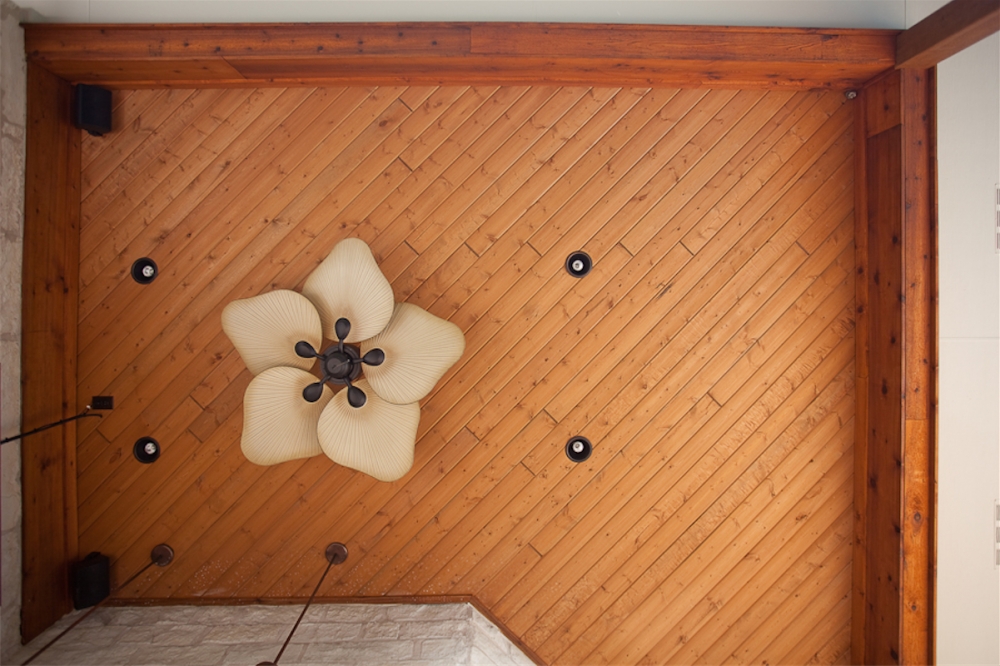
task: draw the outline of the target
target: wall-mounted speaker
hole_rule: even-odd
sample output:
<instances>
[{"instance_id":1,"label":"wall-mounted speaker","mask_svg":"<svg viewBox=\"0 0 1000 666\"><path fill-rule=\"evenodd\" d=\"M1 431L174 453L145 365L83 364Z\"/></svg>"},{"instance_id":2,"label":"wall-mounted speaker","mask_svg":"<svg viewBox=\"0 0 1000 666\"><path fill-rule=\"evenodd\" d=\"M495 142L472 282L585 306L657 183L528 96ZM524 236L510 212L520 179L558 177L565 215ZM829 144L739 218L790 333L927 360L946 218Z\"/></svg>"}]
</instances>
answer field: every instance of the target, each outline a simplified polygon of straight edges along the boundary
<instances>
[{"instance_id":1,"label":"wall-mounted speaker","mask_svg":"<svg viewBox=\"0 0 1000 666\"><path fill-rule=\"evenodd\" d=\"M95 86L83 84L77 84L74 88L74 123L77 128L82 129L95 136L100 136L111 131L112 127L112 95L110 90Z\"/></svg>"},{"instance_id":2,"label":"wall-mounted speaker","mask_svg":"<svg viewBox=\"0 0 1000 666\"><path fill-rule=\"evenodd\" d=\"M108 557L98 552L91 552L82 560L73 564L71 570L71 580L73 604L75 609L82 609L95 605L110 595L110 562Z\"/></svg>"}]
</instances>

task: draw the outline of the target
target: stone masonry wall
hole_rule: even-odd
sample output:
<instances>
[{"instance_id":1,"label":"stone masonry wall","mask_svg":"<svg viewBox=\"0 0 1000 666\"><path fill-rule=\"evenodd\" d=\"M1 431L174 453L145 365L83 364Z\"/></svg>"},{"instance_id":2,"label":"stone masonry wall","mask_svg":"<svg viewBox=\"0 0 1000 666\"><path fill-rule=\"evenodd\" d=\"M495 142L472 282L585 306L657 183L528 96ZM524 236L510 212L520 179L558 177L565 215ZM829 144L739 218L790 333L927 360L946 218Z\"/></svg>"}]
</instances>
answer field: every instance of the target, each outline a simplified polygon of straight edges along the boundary
<instances>
[{"instance_id":1,"label":"stone masonry wall","mask_svg":"<svg viewBox=\"0 0 1000 666\"><path fill-rule=\"evenodd\" d=\"M183 664L193 666L246 665L274 659L303 606L213 606L129 607L99 609L32 663L43 665L127 664L131 666ZM382 664L453 666L475 665L520 666L533 664L494 626L468 603L427 605L405 604L350 604L312 605L280 660L281 666L360 666ZM10 663L21 663L85 611L73 612L13 655Z\"/></svg>"},{"instance_id":2,"label":"stone masonry wall","mask_svg":"<svg viewBox=\"0 0 1000 666\"><path fill-rule=\"evenodd\" d=\"M20 375L22 230L24 191L24 163L26 112L26 72L20 9L8 0L0 0L0 432L4 437L20 431ZM2 447L0 495L2 546L2 589L0 593L0 662L8 663L7 656L20 646L21 559L21 496L19 443L12 443Z\"/></svg>"}]
</instances>

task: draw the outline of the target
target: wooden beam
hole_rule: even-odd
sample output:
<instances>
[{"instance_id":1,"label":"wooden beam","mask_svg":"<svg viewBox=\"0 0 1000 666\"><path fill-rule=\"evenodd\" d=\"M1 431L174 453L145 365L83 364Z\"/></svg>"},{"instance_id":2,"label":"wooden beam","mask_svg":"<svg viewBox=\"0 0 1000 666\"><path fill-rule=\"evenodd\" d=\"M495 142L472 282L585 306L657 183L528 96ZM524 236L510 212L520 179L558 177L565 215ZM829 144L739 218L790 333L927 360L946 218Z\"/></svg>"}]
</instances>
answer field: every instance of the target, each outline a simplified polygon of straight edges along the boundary
<instances>
[{"instance_id":1,"label":"wooden beam","mask_svg":"<svg viewBox=\"0 0 1000 666\"><path fill-rule=\"evenodd\" d=\"M27 110L26 173L23 264L22 421L25 431L79 412L76 396L77 325L79 253L81 134L71 123L72 86L31 62L27 72ZM23 537L22 637L29 641L71 609L68 581L68 564L77 556L76 433L74 422L22 440Z\"/></svg>"},{"instance_id":2,"label":"wooden beam","mask_svg":"<svg viewBox=\"0 0 1000 666\"><path fill-rule=\"evenodd\" d=\"M868 370L869 366L868 335L870 322L868 278L869 260L868 256L867 175L867 160L866 147L868 134L867 121L869 90L861 89L855 102L854 123L855 265L855 312L855 396L854 495L853 499L854 519L854 535L852 559L852 587L851 664L864 664L866 639L867 595L868 455Z\"/></svg>"},{"instance_id":3,"label":"wooden beam","mask_svg":"<svg viewBox=\"0 0 1000 666\"><path fill-rule=\"evenodd\" d=\"M855 525L852 662L928 664L934 661L934 517L936 328L936 175L934 169L934 70L903 70L872 81L861 93L856 113L860 150L857 199L864 217L858 226L857 281L858 325L857 355L858 437L856 448Z\"/></svg>"},{"instance_id":4,"label":"wooden beam","mask_svg":"<svg viewBox=\"0 0 1000 666\"><path fill-rule=\"evenodd\" d=\"M953 0L898 36L896 50L896 68L928 69L986 37L1000 30L1000 0Z\"/></svg>"},{"instance_id":5,"label":"wooden beam","mask_svg":"<svg viewBox=\"0 0 1000 666\"><path fill-rule=\"evenodd\" d=\"M932 664L935 658L934 639L935 541L936 519L936 429L937 251L936 132L935 121L936 100L935 69L903 71L901 76L903 175L903 355L904 420L903 424L901 533L902 539L901 585L901 636L903 664Z\"/></svg>"},{"instance_id":6,"label":"wooden beam","mask_svg":"<svg viewBox=\"0 0 1000 666\"><path fill-rule=\"evenodd\" d=\"M28 58L67 80L124 88L178 86L202 87L319 84L561 84L805 89L856 87L894 65L896 31L625 25L494 23L349 24L63 25L39 24L24 26Z\"/></svg>"}]
</instances>

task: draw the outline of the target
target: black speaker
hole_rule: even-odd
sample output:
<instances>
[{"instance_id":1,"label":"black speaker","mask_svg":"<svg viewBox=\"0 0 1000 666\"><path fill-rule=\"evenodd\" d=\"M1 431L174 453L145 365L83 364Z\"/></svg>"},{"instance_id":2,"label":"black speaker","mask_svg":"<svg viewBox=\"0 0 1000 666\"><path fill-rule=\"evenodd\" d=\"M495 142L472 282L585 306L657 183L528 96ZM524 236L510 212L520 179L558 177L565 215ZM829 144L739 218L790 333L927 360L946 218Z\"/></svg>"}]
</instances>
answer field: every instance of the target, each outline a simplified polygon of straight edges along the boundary
<instances>
[{"instance_id":1,"label":"black speaker","mask_svg":"<svg viewBox=\"0 0 1000 666\"><path fill-rule=\"evenodd\" d=\"M112 96L111 91L97 86L79 84L74 87L74 123L77 128L82 129L95 136L100 136L111 131L112 127Z\"/></svg>"},{"instance_id":2,"label":"black speaker","mask_svg":"<svg viewBox=\"0 0 1000 666\"><path fill-rule=\"evenodd\" d=\"M74 608L78 610L96 605L110 595L110 562L108 557L98 552L91 552L82 560L72 565L71 572L71 583Z\"/></svg>"}]
</instances>

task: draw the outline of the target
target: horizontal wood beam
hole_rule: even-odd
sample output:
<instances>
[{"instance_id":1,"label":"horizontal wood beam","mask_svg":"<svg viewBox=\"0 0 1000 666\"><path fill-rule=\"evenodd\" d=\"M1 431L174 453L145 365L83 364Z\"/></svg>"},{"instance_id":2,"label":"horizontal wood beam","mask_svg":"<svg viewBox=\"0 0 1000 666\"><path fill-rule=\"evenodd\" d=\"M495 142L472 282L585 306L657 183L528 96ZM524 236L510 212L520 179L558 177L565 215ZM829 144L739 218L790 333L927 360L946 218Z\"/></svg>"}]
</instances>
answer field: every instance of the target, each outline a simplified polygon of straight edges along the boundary
<instances>
[{"instance_id":1,"label":"horizontal wood beam","mask_svg":"<svg viewBox=\"0 0 1000 666\"><path fill-rule=\"evenodd\" d=\"M514 83L804 89L854 88L895 64L895 31L689 26L493 23L361 23L357 24L25 25L25 44L29 59L68 81L119 87L293 85L298 84L509 84Z\"/></svg>"},{"instance_id":2,"label":"horizontal wood beam","mask_svg":"<svg viewBox=\"0 0 1000 666\"><path fill-rule=\"evenodd\" d=\"M896 68L927 69L996 32L1000 29L1000 0L953 0L897 37Z\"/></svg>"}]
</instances>

